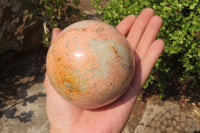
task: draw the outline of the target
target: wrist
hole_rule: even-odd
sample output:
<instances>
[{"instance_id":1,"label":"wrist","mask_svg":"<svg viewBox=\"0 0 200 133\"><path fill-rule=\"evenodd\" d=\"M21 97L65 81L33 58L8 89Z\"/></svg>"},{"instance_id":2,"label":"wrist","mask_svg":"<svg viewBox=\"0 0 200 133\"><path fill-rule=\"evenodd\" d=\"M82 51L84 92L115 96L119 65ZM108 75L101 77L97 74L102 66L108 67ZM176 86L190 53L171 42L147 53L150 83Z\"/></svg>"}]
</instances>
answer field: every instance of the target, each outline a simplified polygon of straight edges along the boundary
<instances>
[{"instance_id":1,"label":"wrist","mask_svg":"<svg viewBox=\"0 0 200 133\"><path fill-rule=\"evenodd\" d=\"M66 133L71 132L66 129L61 128L57 128L50 126L50 128L49 133Z\"/></svg>"},{"instance_id":2,"label":"wrist","mask_svg":"<svg viewBox=\"0 0 200 133\"><path fill-rule=\"evenodd\" d=\"M110 131L106 130L106 131L103 129L104 130L100 129L95 131L93 130L87 130L89 129L86 130L78 128L73 130L65 128L57 128L50 126L50 128L49 133L121 133L117 131Z\"/></svg>"}]
</instances>

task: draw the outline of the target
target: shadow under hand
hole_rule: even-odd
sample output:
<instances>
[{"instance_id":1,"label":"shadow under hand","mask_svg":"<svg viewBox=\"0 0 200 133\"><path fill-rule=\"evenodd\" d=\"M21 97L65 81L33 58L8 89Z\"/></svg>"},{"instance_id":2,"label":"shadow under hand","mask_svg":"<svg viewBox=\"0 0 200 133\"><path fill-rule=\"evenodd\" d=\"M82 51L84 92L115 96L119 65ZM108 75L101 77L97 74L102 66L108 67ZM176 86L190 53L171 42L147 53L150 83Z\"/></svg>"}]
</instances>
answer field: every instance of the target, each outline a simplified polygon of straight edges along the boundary
<instances>
[{"instance_id":1,"label":"shadow under hand","mask_svg":"<svg viewBox=\"0 0 200 133\"><path fill-rule=\"evenodd\" d=\"M9 119L16 119L16 118L20 120L20 122L26 122L30 121L34 113L34 110L30 109L29 111L23 111L23 109L19 109L19 107L27 106L27 103L34 103L40 97L44 97L47 95L44 93L30 90L32 86L39 83L43 83L44 79L45 69L45 62L46 58L47 48L42 47L42 48L36 50L31 52L25 53L20 53L14 52L12 51L0 56L0 63L1 61L0 68L1 70L0 75L1 73L0 82L0 118L4 116ZM28 89L32 93L28 94ZM37 87L43 87L41 86L35 86Z\"/></svg>"}]
</instances>

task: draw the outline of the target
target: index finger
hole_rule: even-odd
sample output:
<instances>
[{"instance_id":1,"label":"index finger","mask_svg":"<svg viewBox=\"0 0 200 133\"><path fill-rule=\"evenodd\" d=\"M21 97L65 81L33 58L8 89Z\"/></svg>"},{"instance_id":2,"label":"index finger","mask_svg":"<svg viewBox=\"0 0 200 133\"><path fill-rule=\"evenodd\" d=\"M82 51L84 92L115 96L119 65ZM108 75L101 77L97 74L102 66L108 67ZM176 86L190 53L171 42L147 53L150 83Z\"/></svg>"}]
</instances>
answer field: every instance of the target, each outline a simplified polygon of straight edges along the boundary
<instances>
[{"instance_id":1,"label":"index finger","mask_svg":"<svg viewBox=\"0 0 200 133\"><path fill-rule=\"evenodd\" d=\"M123 35L126 36L129 32L136 18L136 16L132 15L128 15L130 16L125 17L116 27L119 32Z\"/></svg>"}]
</instances>

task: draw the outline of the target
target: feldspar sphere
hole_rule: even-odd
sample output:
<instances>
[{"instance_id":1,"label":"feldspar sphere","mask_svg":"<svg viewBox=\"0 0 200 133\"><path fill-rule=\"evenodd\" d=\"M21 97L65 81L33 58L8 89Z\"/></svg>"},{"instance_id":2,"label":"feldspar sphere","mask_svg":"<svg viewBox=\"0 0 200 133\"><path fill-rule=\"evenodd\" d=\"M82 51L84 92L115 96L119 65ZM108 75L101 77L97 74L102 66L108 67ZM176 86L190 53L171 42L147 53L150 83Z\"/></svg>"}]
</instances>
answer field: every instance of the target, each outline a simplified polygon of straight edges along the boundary
<instances>
[{"instance_id":1,"label":"feldspar sphere","mask_svg":"<svg viewBox=\"0 0 200 133\"><path fill-rule=\"evenodd\" d=\"M115 28L105 23L99 21L89 20L85 20L73 24L64 29L52 42L47 55L47 74L50 81L55 90L63 97L70 102L83 108L88 109L92 109L101 107L111 103L124 94L129 87L134 75L135 63L133 53L125 37L120 34Z\"/></svg>"}]
</instances>

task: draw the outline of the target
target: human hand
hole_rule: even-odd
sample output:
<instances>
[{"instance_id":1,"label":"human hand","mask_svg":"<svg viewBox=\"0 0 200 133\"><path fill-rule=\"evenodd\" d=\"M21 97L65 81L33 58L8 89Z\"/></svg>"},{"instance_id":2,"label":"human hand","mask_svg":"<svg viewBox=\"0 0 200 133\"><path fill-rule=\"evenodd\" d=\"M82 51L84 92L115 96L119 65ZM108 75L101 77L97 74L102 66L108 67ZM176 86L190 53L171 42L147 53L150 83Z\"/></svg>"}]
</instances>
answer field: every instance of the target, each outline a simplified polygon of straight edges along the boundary
<instances>
[{"instance_id":1,"label":"human hand","mask_svg":"<svg viewBox=\"0 0 200 133\"><path fill-rule=\"evenodd\" d=\"M149 8L143 10L137 18L133 15L129 15L118 24L116 28L120 32L125 36L127 36L127 40L130 44L135 53L136 65L135 73L133 81L129 89L124 95L114 102L104 107L97 109L89 110L83 109L79 107L68 102L57 93L52 86L47 76L46 76L44 84L46 89L47 97L47 114L51 125L50 130L51 133L89 133L109 133L113 132L115 133L120 132L123 128L127 121L132 108L140 91L151 71L153 67L164 48L164 43L161 39L155 40L158 33L162 24L162 19L158 16L154 16L154 11ZM61 31L61 29L56 28L53 30L52 41Z\"/></svg>"}]
</instances>

